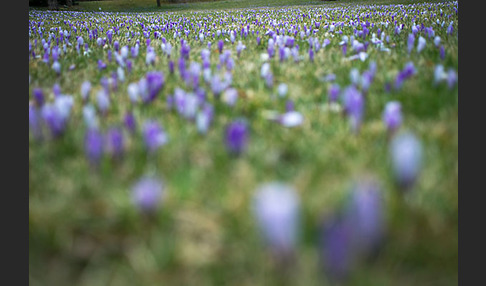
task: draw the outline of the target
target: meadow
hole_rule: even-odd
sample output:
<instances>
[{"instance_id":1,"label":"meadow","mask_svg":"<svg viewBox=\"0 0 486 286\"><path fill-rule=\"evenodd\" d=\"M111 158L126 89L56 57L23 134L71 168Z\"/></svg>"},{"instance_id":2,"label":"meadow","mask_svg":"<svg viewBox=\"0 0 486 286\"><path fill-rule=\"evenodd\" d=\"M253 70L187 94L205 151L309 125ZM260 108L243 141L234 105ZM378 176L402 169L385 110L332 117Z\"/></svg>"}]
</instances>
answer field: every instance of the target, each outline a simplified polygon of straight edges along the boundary
<instances>
[{"instance_id":1,"label":"meadow","mask_svg":"<svg viewBox=\"0 0 486 286\"><path fill-rule=\"evenodd\" d=\"M458 1L405 1L399 5L391 1L290 1L285 7L278 1L223 1L164 5L160 8L123 0L118 1L84 2L70 10L29 9L29 282L33 285L448 285L458 284Z\"/></svg>"}]
</instances>

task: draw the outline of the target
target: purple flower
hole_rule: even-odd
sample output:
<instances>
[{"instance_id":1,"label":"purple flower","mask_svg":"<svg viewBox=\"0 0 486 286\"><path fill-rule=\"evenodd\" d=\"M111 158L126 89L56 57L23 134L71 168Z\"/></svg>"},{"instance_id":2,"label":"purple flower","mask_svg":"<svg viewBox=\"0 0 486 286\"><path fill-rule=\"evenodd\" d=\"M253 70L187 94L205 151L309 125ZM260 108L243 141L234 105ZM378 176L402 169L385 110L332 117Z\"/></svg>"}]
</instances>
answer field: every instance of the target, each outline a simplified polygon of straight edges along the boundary
<instances>
[{"instance_id":1,"label":"purple flower","mask_svg":"<svg viewBox=\"0 0 486 286\"><path fill-rule=\"evenodd\" d=\"M408 62L402 71L399 72L395 80L395 89L400 89L404 81L412 76L416 74L416 72L417 72L413 63L414 62Z\"/></svg>"},{"instance_id":2,"label":"purple flower","mask_svg":"<svg viewBox=\"0 0 486 286\"><path fill-rule=\"evenodd\" d=\"M142 98L145 103L152 102L163 88L165 81L164 74L160 71L151 71L153 72L149 72L146 74L147 86L147 92L149 92L145 95L142 94Z\"/></svg>"},{"instance_id":3,"label":"purple flower","mask_svg":"<svg viewBox=\"0 0 486 286\"><path fill-rule=\"evenodd\" d=\"M39 141L43 139L42 130L40 111L38 107L30 102L29 107L29 128L31 131L34 138L34 139Z\"/></svg>"},{"instance_id":4,"label":"purple flower","mask_svg":"<svg viewBox=\"0 0 486 286\"><path fill-rule=\"evenodd\" d=\"M421 169L422 161L422 146L419 140L411 132L405 132L393 138L390 144L390 153L393 172L394 172L395 180L399 187L404 191L410 189L416 182Z\"/></svg>"},{"instance_id":5,"label":"purple flower","mask_svg":"<svg viewBox=\"0 0 486 286\"><path fill-rule=\"evenodd\" d=\"M107 66L100 58L98 61L98 69L101 70L105 69Z\"/></svg>"},{"instance_id":6,"label":"purple flower","mask_svg":"<svg viewBox=\"0 0 486 286\"><path fill-rule=\"evenodd\" d=\"M445 49L443 45L441 45L440 50L440 59L443 60L445 59Z\"/></svg>"},{"instance_id":7,"label":"purple flower","mask_svg":"<svg viewBox=\"0 0 486 286\"><path fill-rule=\"evenodd\" d=\"M59 62L57 61L55 61L52 66L52 69L57 73L55 74L60 75L61 71L61 66Z\"/></svg>"},{"instance_id":8,"label":"purple flower","mask_svg":"<svg viewBox=\"0 0 486 286\"><path fill-rule=\"evenodd\" d=\"M340 88L339 84L335 83L335 84L330 85L328 89L328 99L330 103L336 102L339 96L340 92Z\"/></svg>"},{"instance_id":9,"label":"purple flower","mask_svg":"<svg viewBox=\"0 0 486 286\"><path fill-rule=\"evenodd\" d=\"M151 120L144 122L143 129L143 135L146 147L148 151L152 153L168 142L168 137L164 129L160 126L158 122Z\"/></svg>"},{"instance_id":10,"label":"purple flower","mask_svg":"<svg viewBox=\"0 0 486 286\"><path fill-rule=\"evenodd\" d=\"M426 44L426 39L420 36L418 40L417 48L417 52L419 53L425 48Z\"/></svg>"},{"instance_id":11,"label":"purple flower","mask_svg":"<svg viewBox=\"0 0 486 286\"><path fill-rule=\"evenodd\" d=\"M88 102L83 108L83 118L87 128L98 128L99 124L98 118L97 117L95 108L90 104Z\"/></svg>"},{"instance_id":12,"label":"purple flower","mask_svg":"<svg viewBox=\"0 0 486 286\"><path fill-rule=\"evenodd\" d=\"M163 182L159 179L151 177L142 177L132 188L132 198L133 202L138 209L142 212L147 214L154 213L158 207L161 203L165 196L165 187Z\"/></svg>"},{"instance_id":13,"label":"purple flower","mask_svg":"<svg viewBox=\"0 0 486 286\"><path fill-rule=\"evenodd\" d=\"M326 220L322 226L320 238L320 258L325 272L332 281L338 282L342 282L348 278L355 265L355 250L353 247L353 230L347 219L342 214L337 214Z\"/></svg>"},{"instance_id":14,"label":"purple flower","mask_svg":"<svg viewBox=\"0 0 486 286\"><path fill-rule=\"evenodd\" d=\"M45 99L44 93L43 92L41 88L34 88L33 91L33 97L36 104L36 105L40 107L44 105Z\"/></svg>"},{"instance_id":15,"label":"purple flower","mask_svg":"<svg viewBox=\"0 0 486 286\"><path fill-rule=\"evenodd\" d=\"M106 114L110 106L110 100L108 92L104 89L100 89L97 94L97 101L98 107L100 111L102 114Z\"/></svg>"},{"instance_id":16,"label":"purple flower","mask_svg":"<svg viewBox=\"0 0 486 286\"><path fill-rule=\"evenodd\" d=\"M394 133L401 125L402 124L402 120L401 105L398 101L391 101L386 104L383 114L383 120L385 125L387 129L390 134Z\"/></svg>"},{"instance_id":17,"label":"purple flower","mask_svg":"<svg viewBox=\"0 0 486 286\"><path fill-rule=\"evenodd\" d=\"M384 198L379 184L374 179L367 179L358 182L353 186L350 200L347 205L346 214L348 221L352 227L353 235L353 246L356 250L356 254L367 258L375 253L383 241L385 232L385 219Z\"/></svg>"},{"instance_id":18,"label":"purple flower","mask_svg":"<svg viewBox=\"0 0 486 286\"><path fill-rule=\"evenodd\" d=\"M414 34L409 34L407 42L407 50L409 54L410 54L414 46L415 38Z\"/></svg>"},{"instance_id":19,"label":"purple flower","mask_svg":"<svg viewBox=\"0 0 486 286\"><path fill-rule=\"evenodd\" d=\"M238 91L234 88L229 88L224 91L222 98L223 102L230 106L234 106L235 105L238 98Z\"/></svg>"},{"instance_id":20,"label":"purple flower","mask_svg":"<svg viewBox=\"0 0 486 286\"><path fill-rule=\"evenodd\" d=\"M343 95L343 99L344 109L350 120L351 126L354 133L357 133L359 130L364 112L364 98L361 92L354 87L353 84L344 90Z\"/></svg>"},{"instance_id":21,"label":"purple flower","mask_svg":"<svg viewBox=\"0 0 486 286\"><path fill-rule=\"evenodd\" d=\"M296 190L290 186L279 182L271 182L258 187L253 200L253 212L260 230L265 241L274 254L286 256L291 254L294 250L297 242L299 231L300 201Z\"/></svg>"},{"instance_id":22,"label":"purple flower","mask_svg":"<svg viewBox=\"0 0 486 286\"><path fill-rule=\"evenodd\" d=\"M226 147L229 153L236 155L240 155L246 150L248 143L248 129L247 124L244 120L238 119L228 124L225 130L225 139Z\"/></svg>"},{"instance_id":23,"label":"purple flower","mask_svg":"<svg viewBox=\"0 0 486 286\"><path fill-rule=\"evenodd\" d=\"M43 104L41 111L41 115L44 121L47 125L51 133L54 138L61 136L64 132L69 118L73 103L73 100L71 96L61 95L56 98L54 102L50 104Z\"/></svg>"},{"instance_id":24,"label":"purple flower","mask_svg":"<svg viewBox=\"0 0 486 286\"><path fill-rule=\"evenodd\" d=\"M295 110L294 103L293 101L289 99L290 100L287 100L285 108L286 112L290 112Z\"/></svg>"},{"instance_id":25,"label":"purple flower","mask_svg":"<svg viewBox=\"0 0 486 286\"><path fill-rule=\"evenodd\" d=\"M219 40L217 44L218 50L220 54L222 53L224 45L224 41L223 40Z\"/></svg>"},{"instance_id":26,"label":"purple flower","mask_svg":"<svg viewBox=\"0 0 486 286\"><path fill-rule=\"evenodd\" d=\"M202 109L197 113L196 118L196 125L199 133L205 134L210 126L213 119L214 113L214 109L212 105L208 103L205 103Z\"/></svg>"},{"instance_id":27,"label":"purple flower","mask_svg":"<svg viewBox=\"0 0 486 286\"><path fill-rule=\"evenodd\" d=\"M124 139L123 134L121 129L117 127L113 127L107 131L106 138L106 148L113 158L119 158L123 155L124 147Z\"/></svg>"},{"instance_id":28,"label":"purple flower","mask_svg":"<svg viewBox=\"0 0 486 286\"><path fill-rule=\"evenodd\" d=\"M448 88L451 89L453 88L457 81L457 75L455 71L452 68L448 70L447 76L447 80Z\"/></svg>"},{"instance_id":29,"label":"purple flower","mask_svg":"<svg viewBox=\"0 0 486 286\"><path fill-rule=\"evenodd\" d=\"M85 153L90 163L95 166L99 164L103 154L103 135L97 130L99 129L91 128L86 131L85 135L84 144Z\"/></svg>"},{"instance_id":30,"label":"purple flower","mask_svg":"<svg viewBox=\"0 0 486 286\"><path fill-rule=\"evenodd\" d=\"M129 111L125 114L124 119L124 125L129 132L133 134L136 130L136 124L135 117L134 117L132 112Z\"/></svg>"}]
</instances>

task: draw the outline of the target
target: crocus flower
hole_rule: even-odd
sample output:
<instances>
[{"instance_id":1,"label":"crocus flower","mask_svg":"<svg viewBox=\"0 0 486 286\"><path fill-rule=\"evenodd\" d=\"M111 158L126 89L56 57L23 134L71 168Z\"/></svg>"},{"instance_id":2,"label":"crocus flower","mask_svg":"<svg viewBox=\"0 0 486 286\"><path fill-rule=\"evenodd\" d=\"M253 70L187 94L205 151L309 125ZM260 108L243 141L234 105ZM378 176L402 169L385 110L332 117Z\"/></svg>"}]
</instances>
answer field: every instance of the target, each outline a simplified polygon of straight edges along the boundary
<instances>
[{"instance_id":1,"label":"crocus flower","mask_svg":"<svg viewBox=\"0 0 486 286\"><path fill-rule=\"evenodd\" d=\"M278 94L280 97L284 97L286 96L288 91L288 87L287 84L283 83L282 83L278 85L277 90Z\"/></svg>"},{"instance_id":2,"label":"crocus flower","mask_svg":"<svg viewBox=\"0 0 486 286\"><path fill-rule=\"evenodd\" d=\"M278 182L271 182L258 187L255 194L253 202L253 212L258 226L267 245L275 255L282 257L288 256L294 251L297 241L299 232L300 200L296 190L292 187L286 184Z\"/></svg>"},{"instance_id":3,"label":"crocus flower","mask_svg":"<svg viewBox=\"0 0 486 286\"><path fill-rule=\"evenodd\" d=\"M109 154L114 158L119 158L123 155L124 147L124 139L123 134L121 129L117 127L111 127L107 132L105 137L106 141L106 148Z\"/></svg>"},{"instance_id":4,"label":"crocus flower","mask_svg":"<svg viewBox=\"0 0 486 286\"><path fill-rule=\"evenodd\" d=\"M225 133L225 139L226 147L229 153L236 155L240 155L246 150L248 143L248 135L249 137L247 123L243 120L238 119L232 122L226 126Z\"/></svg>"},{"instance_id":5,"label":"crocus flower","mask_svg":"<svg viewBox=\"0 0 486 286\"><path fill-rule=\"evenodd\" d=\"M355 265L356 254L353 245L353 231L352 226L344 216L340 214L336 214L324 221L321 228L320 241L320 255L321 263L324 269L325 274L330 278L330 280L338 283L343 282L348 278Z\"/></svg>"},{"instance_id":6,"label":"crocus flower","mask_svg":"<svg viewBox=\"0 0 486 286\"><path fill-rule=\"evenodd\" d=\"M396 182L403 191L409 190L416 182L421 170L422 160L422 147L421 142L417 139L415 135L409 132L405 132L393 138L390 144L390 152L392 167Z\"/></svg>"},{"instance_id":7,"label":"crocus flower","mask_svg":"<svg viewBox=\"0 0 486 286\"><path fill-rule=\"evenodd\" d=\"M223 102L230 106L234 106L235 105L238 98L238 91L234 88L229 88L224 91L222 98Z\"/></svg>"},{"instance_id":8,"label":"crocus flower","mask_svg":"<svg viewBox=\"0 0 486 286\"><path fill-rule=\"evenodd\" d=\"M127 87L127 92L129 96L130 101L133 103L139 102L138 101L140 97L139 91L139 87L138 83L130 83Z\"/></svg>"},{"instance_id":9,"label":"crocus flower","mask_svg":"<svg viewBox=\"0 0 486 286\"><path fill-rule=\"evenodd\" d=\"M142 213L149 214L154 213L162 202L165 196L165 186L163 182L159 179L154 177L149 177L147 176L140 179L132 188L132 199L134 204Z\"/></svg>"},{"instance_id":10,"label":"crocus flower","mask_svg":"<svg viewBox=\"0 0 486 286\"><path fill-rule=\"evenodd\" d=\"M447 75L447 82L449 89L452 89L456 83L457 81L457 76L456 72L452 69L449 69Z\"/></svg>"},{"instance_id":11,"label":"crocus flower","mask_svg":"<svg viewBox=\"0 0 486 286\"><path fill-rule=\"evenodd\" d=\"M396 77L395 82L395 89L400 89L404 81L412 76L416 74L416 72L417 72L413 63L414 62L408 62L402 71L399 72Z\"/></svg>"},{"instance_id":12,"label":"crocus flower","mask_svg":"<svg viewBox=\"0 0 486 286\"><path fill-rule=\"evenodd\" d=\"M300 125L304 122L304 118L302 114L300 112L292 110L285 113L280 116L278 120L280 124L284 126L285 127L295 127Z\"/></svg>"},{"instance_id":13,"label":"crocus flower","mask_svg":"<svg viewBox=\"0 0 486 286\"><path fill-rule=\"evenodd\" d=\"M204 134L206 133L210 126L214 115L214 109L212 105L208 103L205 103L202 109L198 111L197 115L196 116L196 124L198 132Z\"/></svg>"},{"instance_id":14,"label":"crocus flower","mask_svg":"<svg viewBox=\"0 0 486 286\"><path fill-rule=\"evenodd\" d=\"M153 101L162 89L164 86L165 81L164 74L160 71L151 71L153 72L149 72L146 74L147 86L147 94L142 94L141 96L143 101L146 103Z\"/></svg>"},{"instance_id":15,"label":"crocus flower","mask_svg":"<svg viewBox=\"0 0 486 286\"><path fill-rule=\"evenodd\" d=\"M415 38L414 34L409 34L407 42L407 50L409 54L410 54L414 46Z\"/></svg>"},{"instance_id":16,"label":"crocus flower","mask_svg":"<svg viewBox=\"0 0 486 286\"><path fill-rule=\"evenodd\" d=\"M64 132L69 118L73 103L73 100L71 96L61 95L56 98L54 102L49 104L44 104L41 110L41 115L44 121L47 125L51 133L54 138L61 136Z\"/></svg>"},{"instance_id":17,"label":"crocus flower","mask_svg":"<svg viewBox=\"0 0 486 286\"><path fill-rule=\"evenodd\" d=\"M90 129L97 129L99 125L99 121L97 117L95 108L90 104L86 104L83 108L83 118L87 128Z\"/></svg>"},{"instance_id":18,"label":"crocus flower","mask_svg":"<svg viewBox=\"0 0 486 286\"><path fill-rule=\"evenodd\" d=\"M30 129L35 140L39 140L39 141L43 139L42 131L41 116L39 107L31 103L29 105L29 129Z\"/></svg>"},{"instance_id":19,"label":"crocus flower","mask_svg":"<svg viewBox=\"0 0 486 286\"><path fill-rule=\"evenodd\" d=\"M52 69L57 73L55 74L60 75L61 71L61 66L59 62L57 61L55 61L52 66Z\"/></svg>"},{"instance_id":20,"label":"crocus flower","mask_svg":"<svg viewBox=\"0 0 486 286\"><path fill-rule=\"evenodd\" d=\"M344 90L343 94L343 98L344 110L348 116L350 120L352 131L356 134L359 130L364 112L364 98L361 92L352 85Z\"/></svg>"},{"instance_id":21,"label":"crocus flower","mask_svg":"<svg viewBox=\"0 0 486 286\"><path fill-rule=\"evenodd\" d=\"M421 35L418 40L417 48L417 52L419 53L425 48L426 44L426 40Z\"/></svg>"},{"instance_id":22,"label":"crocus flower","mask_svg":"<svg viewBox=\"0 0 486 286\"><path fill-rule=\"evenodd\" d=\"M110 100L109 95L105 89L100 89L97 94L97 104L99 109L102 114L106 114L110 106Z\"/></svg>"},{"instance_id":23,"label":"crocus flower","mask_svg":"<svg viewBox=\"0 0 486 286\"><path fill-rule=\"evenodd\" d=\"M151 120L144 122L143 129L143 135L146 147L148 151L152 153L168 142L168 136L163 128L159 124L158 122Z\"/></svg>"},{"instance_id":24,"label":"crocus flower","mask_svg":"<svg viewBox=\"0 0 486 286\"><path fill-rule=\"evenodd\" d=\"M128 111L125 115L123 120L125 128L131 133L133 134L136 130L136 122L132 112Z\"/></svg>"},{"instance_id":25,"label":"crocus flower","mask_svg":"<svg viewBox=\"0 0 486 286\"><path fill-rule=\"evenodd\" d=\"M40 106L44 105L45 99L44 93L43 93L42 89L38 88L34 88L33 91L33 97L35 102L37 106L42 107Z\"/></svg>"},{"instance_id":26,"label":"crocus flower","mask_svg":"<svg viewBox=\"0 0 486 286\"><path fill-rule=\"evenodd\" d=\"M335 84L330 85L328 89L328 99L330 103L332 103L336 102L339 96L340 92L340 88L339 84L335 83Z\"/></svg>"},{"instance_id":27,"label":"crocus flower","mask_svg":"<svg viewBox=\"0 0 486 286\"><path fill-rule=\"evenodd\" d=\"M218 49L219 53L222 53L224 45L224 41L223 40L219 40L217 44Z\"/></svg>"},{"instance_id":28,"label":"crocus flower","mask_svg":"<svg viewBox=\"0 0 486 286\"><path fill-rule=\"evenodd\" d=\"M84 81L81 86L81 96L83 101L86 102L88 100L89 94L91 90L91 83L88 81Z\"/></svg>"},{"instance_id":29,"label":"crocus flower","mask_svg":"<svg viewBox=\"0 0 486 286\"><path fill-rule=\"evenodd\" d=\"M402 120L401 105L398 101L391 101L386 104L383 114L383 121L387 129L390 134L394 133L401 125L402 124Z\"/></svg>"},{"instance_id":30,"label":"crocus flower","mask_svg":"<svg viewBox=\"0 0 486 286\"><path fill-rule=\"evenodd\" d=\"M366 179L357 182L353 185L351 196L345 211L347 219L352 227L353 237L353 247L357 253L355 253L363 258L367 258L374 254L378 249L383 241L385 233L385 217L384 200L380 185L373 179Z\"/></svg>"},{"instance_id":31,"label":"crocus flower","mask_svg":"<svg viewBox=\"0 0 486 286\"><path fill-rule=\"evenodd\" d=\"M103 154L103 137L101 133L95 128L89 128L85 134L84 145L85 153L89 162L95 166L99 164Z\"/></svg>"},{"instance_id":32,"label":"crocus flower","mask_svg":"<svg viewBox=\"0 0 486 286\"><path fill-rule=\"evenodd\" d=\"M241 51L245 49L247 48L245 47L247 46L243 45L241 41L239 41L236 49L237 51L237 56L240 57Z\"/></svg>"}]
</instances>

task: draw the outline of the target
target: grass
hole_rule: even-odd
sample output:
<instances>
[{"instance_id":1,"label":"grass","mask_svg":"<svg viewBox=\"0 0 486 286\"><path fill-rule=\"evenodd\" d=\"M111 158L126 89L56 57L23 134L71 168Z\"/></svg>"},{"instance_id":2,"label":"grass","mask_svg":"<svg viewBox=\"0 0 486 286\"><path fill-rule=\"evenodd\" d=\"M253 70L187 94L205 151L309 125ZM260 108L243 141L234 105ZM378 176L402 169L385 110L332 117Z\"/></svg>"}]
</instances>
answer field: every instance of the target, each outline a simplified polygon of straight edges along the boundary
<instances>
[{"instance_id":1,"label":"grass","mask_svg":"<svg viewBox=\"0 0 486 286\"><path fill-rule=\"evenodd\" d=\"M230 49L235 62L232 85L239 93L238 103L232 108L214 99L208 86L203 85L216 112L214 121L207 134L199 134L195 125L167 108L166 98L177 86L189 90L177 73L169 74L167 57L162 54L159 40L151 39L158 55L154 66L145 65L145 40L142 34L129 42L123 33L114 36L122 46L133 46L136 39L141 39L140 55L133 60L133 70L111 95L112 101L109 113L100 119L100 130L120 124L126 111L132 109L139 124L152 117L163 125L171 140L154 155L146 154L140 133L126 136L126 151L122 160L114 161L106 156L95 170L86 161L83 147L85 128L82 116L81 83L88 79L93 85L90 102L96 105L95 95L102 77L110 77L117 67L116 61L107 62L107 51L114 47L98 48L95 38L90 42L82 29L72 30L69 24L88 23L106 30L128 18L148 24L154 19L175 21L184 16L193 22L216 19L219 28L240 27L231 17L240 17L246 7L275 6L258 11L279 21L297 21L288 17L288 10L322 15L339 16L338 7L348 7L350 11L369 12L368 3L378 3L378 10L388 8L378 1L329 3L294 0L288 4L305 6L277 8L283 1L222 1L165 5L160 9L169 13L156 13L155 1L117 1L81 2L77 9L87 13L71 14L55 14L42 21L46 31L57 26L70 31L72 39L81 34L92 50L87 57L77 53L73 44L61 58L62 73L60 77L40 59L29 59L29 100L35 87L42 88L51 102L53 84L59 83L63 93L73 95L75 102L66 133L61 138L39 142L29 136L29 280L32 285L268 285L328 285L319 267L317 234L321 220L341 207L354 180L369 175L378 178L383 188L387 209L387 240L374 262L358 267L349 280L350 285L457 285L458 249L458 94L457 85L450 89L444 83L434 87L434 68L439 62L447 69L458 70L457 33L446 35L446 26L433 28L444 44L446 56L442 61L430 38L423 53L406 53L406 43L412 19L401 20L407 26L398 36L393 33L394 26L380 26L390 37L389 46L396 45L389 54L370 47L366 62L344 60L339 43L341 35L333 37L322 28L316 35L322 44L324 38L333 39L330 45L316 53L314 62L309 62L307 40L296 37L303 60L279 63L278 54L270 62L275 81L275 88L266 87L260 77L261 54L266 52L267 36L258 47L254 34L241 39L246 48L237 59L234 45L226 41L224 49ZM251 213L251 202L256 186L274 180L283 181L295 187L302 200L302 233L293 270L283 273L274 265L261 240ZM386 131L380 118L385 104L392 100L401 101L404 118L403 130L412 130L424 145L424 166L413 192L404 197L400 196L391 174ZM332 72L341 88L350 85L350 69L367 70L370 61L376 61L378 70L367 97L365 118L359 134L352 134L348 123L342 115L326 109L328 83L320 79ZM144 174L157 174L163 178L168 196L155 217L144 217L134 208L130 199L131 186ZM149 105L131 105L126 92L129 83L139 81L149 70L160 70L166 75L166 85L156 101ZM250 123L249 149L241 157L233 157L226 152L223 140L223 130L230 120L245 117ZM295 101L295 108L305 115L305 123L297 128L285 128L263 118L266 110L284 111L286 99L276 96L277 83L287 83L289 91L287 98ZM410 60L416 65L417 74L405 82L401 89L388 92L384 88ZM187 36L191 61L200 61L200 52L207 45ZM454 20L454 31L457 31L457 16L450 1L439 7ZM215 39L211 49L211 69L216 73L219 56ZM180 42L167 33L162 35L174 45L172 59L179 59ZM30 9L28 21L40 21L43 10ZM99 6L104 11L150 12L139 14L97 14ZM39 35L30 34L29 43L37 39L36 54L43 56ZM391 17L376 14L367 20L371 22L392 21ZM416 21L433 27L433 19L420 15ZM105 71L97 70L98 58L108 63ZM342 27L343 35L353 35L353 27ZM254 26L262 35L269 27ZM141 26L132 26L131 31L142 32ZM418 10L427 10L427 6L416 5ZM300 21L310 25L309 18Z\"/></svg>"}]
</instances>

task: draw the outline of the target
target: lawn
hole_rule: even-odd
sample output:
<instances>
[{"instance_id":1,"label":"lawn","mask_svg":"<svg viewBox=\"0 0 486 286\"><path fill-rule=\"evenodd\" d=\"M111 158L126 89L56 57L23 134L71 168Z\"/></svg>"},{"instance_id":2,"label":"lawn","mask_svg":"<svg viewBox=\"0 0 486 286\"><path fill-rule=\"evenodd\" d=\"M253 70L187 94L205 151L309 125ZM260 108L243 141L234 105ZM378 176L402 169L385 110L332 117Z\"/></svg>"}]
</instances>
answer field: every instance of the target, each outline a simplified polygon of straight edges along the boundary
<instances>
[{"instance_id":1,"label":"lawn","mask_svg":"<svg viewBox=\"0 0 486 286\"><path fill-rule=\"evenodd\" d=\"M29 281L31 285L332 285L334 280L347 285L457 285L458 275L458 1L375 1L221 1L163 5L157 9L155 0L84 1L68 10L29 9ZM325 228L335 219L355 211L352 199L367 191L368 181L379 201L357 200L364 208L362 218L378 238L371 249L356 251L368 237L359 232L361 225L351 227L348 233ZM269 200L275 216L260 218L266 207L256 203L257 194L271 182L277 182L295 196ZM418 150L406 145L399 163L392 146L407 134L416 140ZM390 103L398 103L399 109L390 115L395 125L384 115ZM138 190L147 191L141 202L135 195ZM147 177L159 183L147 187ZM344 271L334 269L342 264Z\"/></svg>"}]
</instances>

